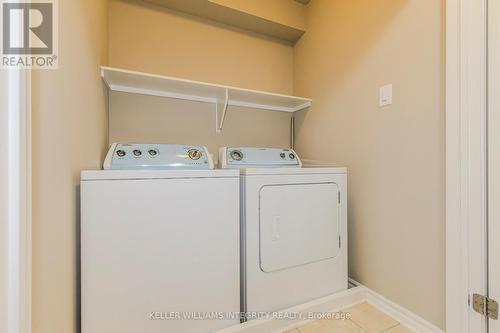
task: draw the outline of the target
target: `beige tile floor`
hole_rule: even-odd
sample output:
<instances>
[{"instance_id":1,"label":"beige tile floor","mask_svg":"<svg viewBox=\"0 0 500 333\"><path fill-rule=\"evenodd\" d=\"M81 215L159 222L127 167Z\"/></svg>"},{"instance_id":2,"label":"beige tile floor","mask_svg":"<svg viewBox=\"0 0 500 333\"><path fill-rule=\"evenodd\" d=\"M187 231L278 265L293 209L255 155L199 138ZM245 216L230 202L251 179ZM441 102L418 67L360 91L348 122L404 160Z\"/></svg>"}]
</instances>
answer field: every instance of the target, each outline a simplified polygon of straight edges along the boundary
<instances>
[{"instance_id":1,"label":"beige tile floor","mask_svg":"<svg viewBox=\"0 0 500 333\"><path fill-rule=\"evenodd\" d=\"M413 333L412 331L405 327L395 320L368 303L363 303L344 310L343 312L351 314L351 320L318 320L292 330L285 332L286 333Z\"/></svg>"}]
</instances>

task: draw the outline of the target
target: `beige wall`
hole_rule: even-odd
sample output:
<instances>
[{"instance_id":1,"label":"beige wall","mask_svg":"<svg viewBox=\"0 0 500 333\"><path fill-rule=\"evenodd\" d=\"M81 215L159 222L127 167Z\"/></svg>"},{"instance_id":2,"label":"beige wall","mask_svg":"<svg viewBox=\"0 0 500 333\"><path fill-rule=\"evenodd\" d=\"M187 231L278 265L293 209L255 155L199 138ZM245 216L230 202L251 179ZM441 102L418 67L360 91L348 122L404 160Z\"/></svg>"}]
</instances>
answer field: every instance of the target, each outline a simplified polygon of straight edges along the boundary
<instances>
[{"instance_id":1,"label":"beige wall","mask_svg":"<svg viewBox=\"0 0 500 333\"><path fill-rule=\"evenodd\" d=\"M67 333L76 331L77 321L76 295L78 288L76 283L77 255L78 187L80 170L99 168L107 145L107 116L105 91L98 72L98 66L107 62L107 3L101 0L59 1L59 37L60 49L58 70L48 71L34 71L33 76L33 297L33 333Z\"/></svg>"},{"instance_id":2,"label":"beige wall","mask_svg":"<svg viewBox=\"0 0 500 333\"><path fill-rule=\"evenodd\" d=\"M349 167L349 240L350 276L442 328L445 324L444 124L444 0L359 0L349 1L314 0L309 4L307 16L307 32L295 47L295 93L314 98L313 106L309 111L301 112L297 120L297 150L306 158L326 160ZM394 105L384 108L378 108L379 87L388 83L394 84Z\"/></svg>"},{"instance_id":3,"label":"beige wall","mask_svg":"<svg viewBox=\"0 0 500 333\"><path fill-rule=\"evenodd\" d=\"M265 146L288 147L290 143L290 129L291 113L281 112L275 112L237 107L229 107L227 113L222 134L215 134L215 116L214 105L205 103L113 92L110 94L109 115L110 129L109 134L110 142L149 142L174 143L206 145L217 161L218 148L226 145L241 146Z\"/></svg>"},{"instance_id":4,"label":"beige wall","mask_svg":"<svg viewBox=\"0 0 500 333\"><path fill-rule=\"evenodd\" d=\"M109 66L179 77L288 94L293 93L293 48L289 45L258 35L251 34L206 20L197 18L138 1L110 0ZM215 134L215 106L210 104L116 93L110 96L110 142L123 141L199 144L207 145L210 151L216 155L218 147L226 145L275 146L289 146L290 113L285 113L229 107L223 134Z\"/></svg>"},{"instance_id":5,"label":"beige wall","mask_svg":"<svg viewBox=\"0 0 500 333\"><path fill-rule=\"evenodd\" d=\"M172 11L159 6L149 4L136 0L110 0L109 13L109 66L203 81L289 94L293 93L293 50L291 46L263 36L252 34L221 24Z\"/></svg>"}]
</instances>

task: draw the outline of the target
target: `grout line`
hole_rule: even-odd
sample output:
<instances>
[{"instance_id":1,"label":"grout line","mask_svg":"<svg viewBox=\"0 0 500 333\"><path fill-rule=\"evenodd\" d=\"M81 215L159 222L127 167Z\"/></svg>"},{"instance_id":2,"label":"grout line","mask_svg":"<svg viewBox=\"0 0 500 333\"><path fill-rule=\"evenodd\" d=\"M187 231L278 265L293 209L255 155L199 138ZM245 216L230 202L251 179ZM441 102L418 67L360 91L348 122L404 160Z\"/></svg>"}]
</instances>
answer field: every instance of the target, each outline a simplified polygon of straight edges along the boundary
<instances>
[{"instance_id":1,"label":"grout line","mask_svg":"<svg viewBox=\"0 0 500 333\"><path fill-rule=\"evenodd\" d=\"M384 333L400 325L401 325L401 323L393 317L382 311L378 306L371 304L368 302L365 303L372 305L370 306L372 306L377 310L381 312L388 317L396 321L397 323L394 325L384 329L381 331L376 333ZM366 333L368 331L358 323L352 318L350 320L359 328L364 332Z\"/></svg>"},{"instance_id":2,"label":"grout line","mask_svg":"<svg viewBox=\"0 0 500 333\"><path fill-rule=\"evenodd\" d=\"M367 333L367 331L355 321L351 319L349 320L364 333Z\"/></svg>"},{"instance_id":3,"label":"grout line","mask_svg":"<svg viewBox=\"0 0 500 333\"><path fill-rule=\"evenodd\" d=\"M388 331L393 329L399 326L402 326L401 323L397 322L399 323L395 325L389 328L388 328L385 330L380 333L383 333L388 332Z\"/></svg>"}]
</instances>

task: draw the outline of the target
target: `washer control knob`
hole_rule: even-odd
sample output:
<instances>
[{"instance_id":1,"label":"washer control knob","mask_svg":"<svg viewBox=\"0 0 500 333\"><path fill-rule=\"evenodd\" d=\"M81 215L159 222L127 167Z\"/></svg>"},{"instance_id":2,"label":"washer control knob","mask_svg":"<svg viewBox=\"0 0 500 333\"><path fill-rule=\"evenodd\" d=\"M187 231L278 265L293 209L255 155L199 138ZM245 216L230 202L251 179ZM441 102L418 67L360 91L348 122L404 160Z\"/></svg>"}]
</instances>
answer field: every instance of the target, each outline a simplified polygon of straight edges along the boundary
<instances>
[{"instance_id":1,"label":"washer control knob","mask_svg":"<svg viewBox=\"0 0 500 333\"><path fill-rule=\"evenodd\" d=\"M122 157L124 157L126 154L127 153L123 150L120 150L116 151L117 156Z\"/></svg>"},{"instance_id":2,"label":"washer control knob","mask_svg":"<svg viewBox=\"0 0 500 333\"><path fill-rule=\"evenodd\" d=\"M156 156L158 153L158 151L154 149L151 149L148 151L149 155L154 156Z\"/></svg>"},{"instance_id":3,"label":"washer control knob","mask_svg":"<svg viewBox=\"0 0 500 333\"><path fill-rule=\"evenodd\" d=\"M188 151L188 155L190 159L195 160L199 160L201 157L202 156L200 151L196 149L192 149Z\"/></svg>"},{"instance_id":4,"label":"washer control knob","mask_svg":"<svg viewBox=\"0 0 500 333\"><path fill-rule=\"evenodd\" d=\"M289 155L290 159L293 159L291 160L295 159L295 154L291 153Z\"/></svg>"},{"instance_id":5,"label":"washer control knob","mask_svg":"<svg viewBox=\"0 0 500 333\"><path fill-rule=\"evenodd\" d=\"M136 150L133 151L133 154L137 157L141 156L142 154L141 150L136 149Z\"/></svg>"},{"instance_id":6,"label":"washer control knob","mask_svg":"<svg viewBox=\"0 0 500 333\"><path fill-rule=\"evenodd\" d=\"M283 151L280 155L281 158L284 159L286 158L286 155Z\"/></svg>"},{"instance_id":7,"label":"washer control knob","mask_svg":"<svg viewBox=\"0 0 500 333\"><path fill-rule=\"evenodd\" d=\"M235 150L233 151L231 151L230 155L233 160L237 161L241 161L243 157L243 153L241 151Z\"/></svg>"}]
</instances>

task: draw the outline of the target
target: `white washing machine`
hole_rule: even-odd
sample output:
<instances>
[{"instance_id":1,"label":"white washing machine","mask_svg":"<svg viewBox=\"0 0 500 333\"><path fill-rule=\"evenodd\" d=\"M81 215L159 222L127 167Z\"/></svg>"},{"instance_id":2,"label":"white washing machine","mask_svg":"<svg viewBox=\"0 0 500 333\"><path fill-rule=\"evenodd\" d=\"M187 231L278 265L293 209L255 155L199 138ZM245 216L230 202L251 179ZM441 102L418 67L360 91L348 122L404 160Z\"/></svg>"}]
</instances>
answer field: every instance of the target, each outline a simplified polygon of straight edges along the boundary
<instances>
[{"instance_id":1,"label":"white washing machine","mask_svg":"<svg viewBox=\"0 0 500 333\"><path fill-rule=\"evenodd\" d=\"M239 323L240 298L239 229L239 172L235 170L213 170L212 158L203 147L170 145L113 144L107 157L104 171L83 171L81 177L81 333L113 332L128 333L146 332L151 333L179 332L192 333L210 332Z\"/></svg>"},{"instance_id":2,"label":"white washing machine","mask_svg":"<svg viewBox=\"0 0 500 333\"><path fill-rule=\"evenodd\" d=\"M235 168L241 169L241 219L242 269L241 273L242 289L242 311L247 313L250 319L257 313L281 310L318 298L348 289L347 246L347 177L345 168L304 167L296 153L289 149L230 147L221 149L219 159L222 168L228 169Z\"/></svg>"}]
</instances>

